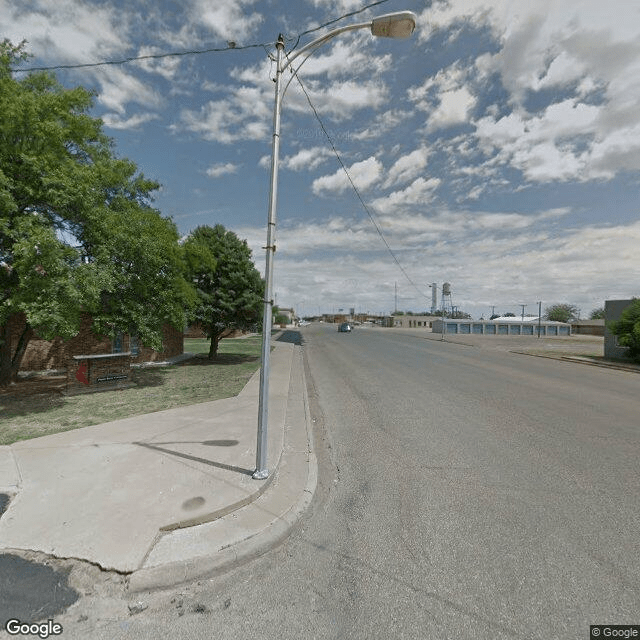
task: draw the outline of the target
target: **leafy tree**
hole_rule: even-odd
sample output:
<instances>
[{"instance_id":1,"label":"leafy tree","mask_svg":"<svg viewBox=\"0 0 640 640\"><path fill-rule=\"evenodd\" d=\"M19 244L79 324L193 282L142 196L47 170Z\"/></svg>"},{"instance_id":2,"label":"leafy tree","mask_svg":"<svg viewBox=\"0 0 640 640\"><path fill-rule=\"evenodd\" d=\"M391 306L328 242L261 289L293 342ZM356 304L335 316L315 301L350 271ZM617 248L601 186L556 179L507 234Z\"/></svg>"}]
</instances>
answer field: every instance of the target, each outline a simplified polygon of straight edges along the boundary
<instances>
[{"instance_id":1,"label":"leafy tree","mask_svg":"<svg viewBox=\"0 0 640 640\"><path fill-rule=\"evenodd\" d=\"M634 298L631 304L623 311L619 320L611 322L608 326L611 332L616 336L620 345L627 347L629 356L636 361L640 363L640 298Z\"/></svg>"},{"instance_id":2,"label":"leafy tree","mask_svg":"<svg viewBox=\"0 0 640 640\"><path fill-rule=\"evenodd\" d=\"M592 320L597 319L604 319L605 315L605 312L603 307L602 307L592 310L588 318Z\"/></svg>"},{"instance_id":3,"label":"leafy tree","mask_svg":"<svg viewBox=\"0 0 640 640\"><path fill-rule=\"evenodd\" d=\"M198 298L197 303L192 313L192 320L200 323L205 329L210 340L209 358L214 359L217 355L219 341L229 331L235 329L249 329L260 321L262 314L264 291L264 284L251 259L251 252L246 242L220 224L214 227L202 226L195 229L186 240L184 245L189 277L196 289Z\"/></svg>"},{"instance_id":4,"label":"leafy tree","mask_svg":"<svg viewBox=\"0 0 640 640\"><path fill-rule=\"evenodd\" d=\"M579 311L576 306L566 303L558 304L546 308L544 316L546 320L561 322L569 322L570 320L577 319Z\"/></svg>"},{"instance_id":5,"label":"leafy tree","mask_svg":"<svg viewBox=\"0 0 640 640\"><path fill-rule=\"evenodd\" d=\"M93 95L83 88L65 89L48 73L32 73L17 81L9 69L25 57L23 45L0 42L0 386L14 381L30 339L36 333L44 339L76 335L82 311L93 313L95 331L109 336L122 331L137 334L146 345L160 347L162 323L169 320L178 328L184 325L184 312L195 295L183 277L182 257L176 226L151 207L151 194L159 185L140 174L132 162L114 157L111 140L102 133L102 121L87 115L93 103ZM19 326L21 331L14 346L11 338Z\"/></svg>"}]
</instances>

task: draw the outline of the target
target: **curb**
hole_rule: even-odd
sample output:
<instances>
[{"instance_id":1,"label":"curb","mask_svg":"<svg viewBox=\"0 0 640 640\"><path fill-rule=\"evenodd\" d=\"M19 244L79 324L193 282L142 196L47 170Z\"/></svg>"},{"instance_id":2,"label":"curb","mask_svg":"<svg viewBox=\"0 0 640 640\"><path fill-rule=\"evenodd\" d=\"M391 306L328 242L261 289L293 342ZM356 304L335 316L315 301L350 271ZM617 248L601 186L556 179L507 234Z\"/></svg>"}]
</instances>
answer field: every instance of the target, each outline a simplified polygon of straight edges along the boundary
<instances>
[{"instance_id":1,"label":"curb","mask_svg":"<svg viewBox=\"0 0 640 640\"><path fill-rule=\"evenodd\" d=\"M557 360L578 363L601 368L612 369L636 373L640 373L640 367L613 362L603 362L594 360L588 357L580 356L558 355L539 353L531 353L523 351L511 350L509 352L514 354L530 356Z\"/></svg>"},{"instance_id":2,"label":"curb","mask_svg":"<svg viewBox=\"0 0 640 640\"><path fill-rule=\"evenodd\" d=\"M317 460L313 448L312 427L301 351L298 346L293 353L302 372L297 376L291 376L285 424L294 426L285 427L284 442L279 462L272 475L273 480L268 489L253 501L239 509L213 522L167 533L168 536L185 536L187 545L192 537L201 538L200 542L205 541L208 526L219 527L227 526L243 530L242 524L247 522L241 539L221 547L210 555L199 553L181 560L138 569L129 576L128 591L134 593L163 589L208 576L218 575L258 557L284 541L311 503L317 486L318 472ZM260 524L250 529L251 523L257 520ZM300 421L304 421L305 430L300 429Z\"/></svg>"}]
</instances>

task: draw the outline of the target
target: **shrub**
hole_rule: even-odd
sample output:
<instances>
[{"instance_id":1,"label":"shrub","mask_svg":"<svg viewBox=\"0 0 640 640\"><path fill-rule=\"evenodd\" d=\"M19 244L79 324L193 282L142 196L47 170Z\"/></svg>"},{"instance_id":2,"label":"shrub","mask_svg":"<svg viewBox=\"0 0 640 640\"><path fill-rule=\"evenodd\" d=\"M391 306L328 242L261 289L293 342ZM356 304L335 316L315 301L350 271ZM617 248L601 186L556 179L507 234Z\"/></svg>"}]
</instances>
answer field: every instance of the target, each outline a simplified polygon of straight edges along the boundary
<instances>
[{"instance_id":1,"label":"shrub","mask_svg":"<svg viewBox=\"0 0 640 640\"><path fill-rule=\"evenodd\" d=\"M610 330L618 339L618 343L622 346L627 347L629 356L635 361L640 362L640 299L634 298L631 304L623 311L619 320L610 322L608 326Z\"/></svg>"}]
</instances>

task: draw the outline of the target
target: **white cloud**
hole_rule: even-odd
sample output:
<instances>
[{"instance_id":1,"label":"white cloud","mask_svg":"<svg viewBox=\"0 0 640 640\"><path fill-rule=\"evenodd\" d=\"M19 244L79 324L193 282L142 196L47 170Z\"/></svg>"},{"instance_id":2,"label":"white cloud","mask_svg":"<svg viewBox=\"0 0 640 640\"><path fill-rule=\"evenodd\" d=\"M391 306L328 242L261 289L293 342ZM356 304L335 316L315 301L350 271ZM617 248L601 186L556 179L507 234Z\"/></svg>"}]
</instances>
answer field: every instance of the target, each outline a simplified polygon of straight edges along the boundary
<instances>
[{"instance_id":1,"label":"white cloud","mask_svg":"<svg viewBox=\"0 0 640 640\"><path fill-rule=\"evenodd\" d=\"M433 178L427 179L419 177L403 190L395 191L384 197L378 198L372 202L372 206L377 210L383 213L387 213L392 212L407 205L426 205L433 199L434 193L442 181L437 178Z\"/></svg>"},{"instance_id":2,"label":"white cloud","mask_svg":"<svg viewBox=\"0 0 640 640\"><path fill-rule=\"evenodd\" d=\"M150 113L135 114L129 117L130 118L122 119L119 114L108 113L102 116L102 119L106 127L118 130L129 130L138 129L143 124L159 118L158 114Z\"/></svg>"},{"instance_id":3,"label":"white cloud","mask_svg":"<svg viewBox=\"0 0 640 640\"><path fill-rule=\"evenodd\" d=\"M35 7L7 0L0 0L0 14L3 18L3 36L15 42L28 40L30 52L50 60L56 60L66 64L95 61L116 53L122 54L129 47L127 14L109 5L98 6L73 0L59 0L47 2L38 2Z\"/></svg>"},{"instance_id":4,"label":"white cloud","mask_svg":"<svg viewBox=\"0 0 640 640\"><path fill-rule=\"evenodd\" d=\"M248 37L252 35L263 20L262 16L257 12L249 13L248 8L255 3L255 0L217 0L213 3L209 0L192 0L190 12L194 24L201 25L208 29L219 37L226 41L237 41L242 44Z\"/></svg>"},{"instance_id":5,"label":"white cloud","mask_svg":"<svg viewBox=\"0 0 640 640\"><path fill-rule=\"evenodd\" d=\"M157 74L168 80L172 80L176 78L182 61L180 57L164 57L160 58L151 58L142 60L137 63L143 70L149 73ZM141 46L137 55L142 56L152 56L164 53L166 52L159 47L153 46Z\"/></svg>"},{"instance_id":6,"label":"white cloud","mask_svg":"<svg viewBox=\"0 0 640 640\"><path fill-rule=\"evenodd\" d=\"M190 131L197 133L207 140L227 144L242 140L256 140L267 139L270 126L271 114L266 105L263 93L259 87L243 86L231 90L230 97L219 100L210 101L198 111L184 109L181 114L181 126L175 125L171 128L176 131L183 127Z\"/></svg>"},{"instance_id":7,"label":"white cloud","mask_svg":"<svg viewBox=\"0 0 640 640\"><path fill-rule=\"evenodd\" d=\"M434 216L405 214L380 217L387 242L399 256L413 281L419 283L451 281L456 305L477 317L490 311L491 305L500 305L500 311L519 310L519 304L526 303L533 309L541 299L544 307L556 301L568 301L581 307L584 314L601 305L607 297L628 297L636 292L631 284L640 281L640 265L637 259L637 248L640 244L640 222L615 226L590 225L568 231L561 237L549 234L549 227L570 212L566 209L555 209L531 214L458 211L439 211ZM424 287L424 298L418 295L394 264L373 226L366 218L350 221L343 218L331 218L321 223L304 223L278 228L278 258L275 264L275 287L279 299L303 303L310 313L345 305L349 295L360 309L378 310L388 296L387 311L392 308L394 282L398 283L403 301L400 308L418 310L430 307L430 290ZM264 229L239 229L239 237L248 237L258 268L263 268Z\"/></svg>"},{"instance_id":8,"label":"white cloud","mask_svg":"<svg viewBox=\"0 0 640 640\"><path fill-rule=\"evenodd\" d=\"M312 102L318 109L321 116L329 116L335 120L342 121L351 118L356 111L367 108L377 109L387 101L388 91L386 86L379 80L370 80L358 82L353 80L339 81L331 83L303 80ZM297 83L292 83L287 98L287 106L297 112L309 113L309 103Z\"/></svg>"},{"instance_id":9,"label":"white cloud","mask_svg":"<svg viewBox=\"0 0 640 640\"><path fill-rule=\"evenodd\" d=\"M346 74L351 78L366 73L381 73L390 67L392 59L391 54L373 55L368 41L371 37L360 32L355 32L352 36L347 35L334 41L326 53L319 53L307 59L301 68L300 75L305 78L326 74L329 80ZM297 59L291 64L296 69L301 61Z\"/></svg>"},{"instance_id":10,"label":"white cloud","mask_svg":"<svg viewBox=\"0 0 640 640\"><path fill-rule=\"evenodd\" d=\"M355 9L361 8L361 4L360 0L310 0L315 7L324 7L333 11L343 11L341 12L351 11Z\"/></svg>"},{"instance_id":11,"label":"white cloud","mask_svg":"<svg viewBox=\"0 0 640 640\"><path fill-rule=\"evenodd\" d=\"M587 144L592 145L595 135L595 127L601 112L601 108L570 100L550 105L540 116L532 117L525 113L512 113L496 121L491 116L476 121L476 134L480 144L486 151L497 150L496 160L502 164L511 164L520 169L529 180L538 181L566 180L573 179L583 180L606 176L607 172L592 162L591 152L580 148Z\"/></svg>"},{"instance_id":12,"label":"white cloud","mask_svg":"<svg viewBox=\"0 0 640 640\"><path fill-rule=\"evenodd\" d=\"M421 147L398 159L388 171L387 178L383 185L386 188L391 186L409 181L418 176L427 164L428 152L425 147Z\"/></svg>"},{"instance_id":13,"label":"white cloud","mask_svg":"<svg viewBox=\"0 0 640 640\"><path fill-rule=\"evenodd\" d=\"M229 162L227 163L218 163L213 165L206 170L206 175L213 178L217 178L229 174L236 173L240 166Z\"/></svg>"},{"instance_id":14,"label":"white cloud","mask_svg":"<svg viewBox=\"0 0 640 640\"><path fill-rule=\"evenodd\" d=\"M440 103L438 107L428 119L427 127L430 131L458 124L464 123L469 121L469 114L476 102L475 98L465 86L456 90L443 92L440 96Z\"/></svg>"},{"instance_id":15,"label":"white cloud","mask_svg":"<svg viewBox=\"0 0 640 640\"><path fill-rule=\"evenodd\" d=\"M415 103L418 108L428 113L427 130L432 131L469 121L469 115L476 103L476 99L467 83L468 70L463 68L458 62L438 72L433 78L427 77L422 85L408 89L408 98Z\"/></svg>"},{"instance_id":16,"label":"white cloud","mask_svg":"<svg viewBox=\"0 0 640 640\"><path fill-rule=\"evenodd\" d=\"M388 132L395 127L411 120L413 113L410 111L397 108L378 113L373 120L369 120L365 128L354 133L350 133L350 138L357 140L364 140L381 138Z\"/></svg>"},{"instance_id":17,"label":"white cloud","mask_svg":"<svg viewBox=\"0 0 640 640\"><path fill-rule=\"evenodd\" d=\"M382 164L376 158L372 156L363 161L355 163L348 167L348 171L352 181L359 190L365 190L379 180L382 170ZM328 192L341 193L350 187L350 182L342 168L331 175L325 175L313 181L312 186L313 193L317 195L322 195Z\"/></svg>"},{"instance_id":18,"label":"white cloud","mask_svg":"<svg viewBox=\"0 0 640 640\"><path fill-rule=\"evenodd\" d=\"M616 3L615 9L596 0L570 0L563 2L516 0L459 0L436 2L421 14L419 38L425 40L444 29L450 29L455 40L458 26L465 24L478 28L489 27L499 47L497 52L480 56L476 61L474 82L480 82L498 74L507 93L513 113L499 119L493 115L494 131L507 145L499 154L498 161L521 169L526 178L533 181L584 180L613 177L619 170L640 170L640 143L637 132L640 121L640 39L638 35L639 8L632 2ZM430 129L467 118L474 104L473 91L464 94L459 63L410 90L409 97L420 108L432 110L434 102L433 87L439 87L440 107L429 119ZM491 145L486 126L492 117L487 116L478 122L478 135L483 146ZM544 90L548 91L547 102L531 112L531 97ZM507 126L517 125L518 137L508 135Z\"/></svg>"},{"instance_id":19,"label":"white cloud","mask_svg":"<svg viewBox=\"0 0 640 640\"><path fill-rule=\"evenodd\" d=\"M159 108L164 102L162 96L150 86L119 68L101 68L95 72L103 90L99 93L98 100L108 109L122 115L126 112L126 104L133 102L148 108Z\"/></svg>"},{"instance_id":20,"label":"white cloud","mask_svg":"<svg viewBox=\"0 0 640 640\"><path fill-rule=\"evenodd\" d=\"M281 166L296 171L306 170L308 171L316 168L332 155L331 149L324 147L315 147L301 150L292 156L288 156L281 160Z\"/></svg>"}]
</instances>

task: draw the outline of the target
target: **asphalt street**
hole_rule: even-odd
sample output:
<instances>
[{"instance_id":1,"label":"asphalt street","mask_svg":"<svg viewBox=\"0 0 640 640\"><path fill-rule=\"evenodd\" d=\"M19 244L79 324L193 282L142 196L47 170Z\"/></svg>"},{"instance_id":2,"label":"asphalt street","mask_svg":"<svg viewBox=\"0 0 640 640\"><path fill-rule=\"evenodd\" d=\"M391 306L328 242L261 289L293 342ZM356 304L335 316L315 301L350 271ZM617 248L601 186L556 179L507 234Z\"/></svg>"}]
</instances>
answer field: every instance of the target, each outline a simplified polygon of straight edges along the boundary
<instances>
[{"instance_id":1,"label":"asphalt street","mask_svg":"<svg viewBox=\"0 0 640 640\"><path fill-rule=\"evenodd\" d=\"M338 333L334 326L314 325L301 329L321 480L313 504L298 529L280 546L229 573L167 592L137 595L143 601L133 615L105 617L94 638L233 638L250 636L272 639L329 638L537 639L588 639L590 624L640 624L640 473L640 374L425 339L376 329L357 328L352 334ZM65 624L65 638L73 638L73 624ZM69 615L81 615L81 609L71 607Z\"/></svg>"}]
</instances>

